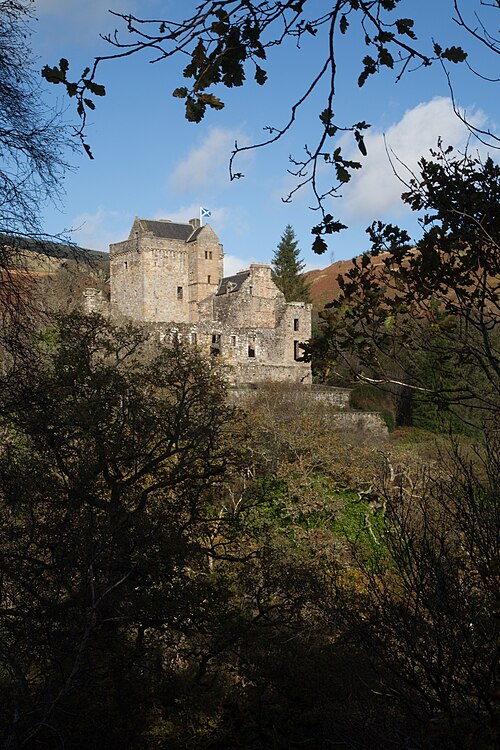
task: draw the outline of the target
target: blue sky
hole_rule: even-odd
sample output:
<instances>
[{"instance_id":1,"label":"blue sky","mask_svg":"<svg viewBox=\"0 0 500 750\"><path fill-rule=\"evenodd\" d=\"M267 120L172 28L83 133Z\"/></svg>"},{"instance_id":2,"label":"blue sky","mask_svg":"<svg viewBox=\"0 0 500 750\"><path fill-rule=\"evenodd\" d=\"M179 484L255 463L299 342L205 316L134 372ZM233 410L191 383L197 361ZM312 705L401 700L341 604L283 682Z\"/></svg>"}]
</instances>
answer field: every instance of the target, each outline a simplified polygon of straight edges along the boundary
<instances>
[{"instance_id":1,"label":"blue sky","mask_svg":"<svg viewBox=\"0 0 500 750\"><path fill-rule=\"evenodd\" d=\"M106 86L107 96L98 100L87 133L95 158L92 162L83 154L69 157L75 169L67 174L60 203L45 207L46 230L55 233L72 228L74 240L82 246L100 250L127 237L134 216L188 221L204 206L212 211L210 222L225 246L227 275L255 261L269 262L286 224L292 224L308 267L323 267L336 260L349 258L367 249L365 229L372 220L397 221L418 235L414 219L399 201L402 186L394 177L385 152L384 139L400 161L412 167L442 135L444 143L464 147L468 134L452 111L446 79L439 67L412 72L396 85L391 71L371 77L360 91L356 84L365 51L347 34L338 47L337 101L333 111L346 123L364 119L372 125L366 140L369 155L340 198L332 200L332 213L350 228L334 237L325 256L311 253L311 228L320 216L309 209L313 199L305 189L288 205L280 200L294 185L287 171L289 154L299 157L305 144L312 145L318 130L319 95L305 106L290 136L278 145L244 154L236 165L246 178L229 182L228 161L235 139L241 146L261 140L265 125L282 125L295 98L300 96L320 62L321 39L307 39L299 50L291 42L285 50L276 50L268 62L269 81L263 88L250 81L244 88L220 91L227 107L219 113L210 112L199 126L184 121L182 101L172 98L171 91L182 83L183 60L171 60L151 65L145 56L107 63L101 67L97 80ZM97 54L108 51L98 34L112 31L118 24L107 12L108 8L133 12L143 17L180 17L197 7L189 0L36 0L38 20L32 24L34 49L40 67L66 56L75 74ZM452 20L452 0L402 0L398 17L415 17L417 34L423 38L435 37L443 46L464 43L476 68L493 77L486 51L465 38ZM500 115L496 87L471 75L464 65L451 67L457 99L474 123L495 129ZM62 89L49 87L46 96L66 107ZM345 139L346 155L360 156L349 139ZM463 7L470 12L476 0L463 0ZM70 107L64 117L76 121ZM317 0L318 9L325 6L324 0Z\"/></svg>"}]
</instances>

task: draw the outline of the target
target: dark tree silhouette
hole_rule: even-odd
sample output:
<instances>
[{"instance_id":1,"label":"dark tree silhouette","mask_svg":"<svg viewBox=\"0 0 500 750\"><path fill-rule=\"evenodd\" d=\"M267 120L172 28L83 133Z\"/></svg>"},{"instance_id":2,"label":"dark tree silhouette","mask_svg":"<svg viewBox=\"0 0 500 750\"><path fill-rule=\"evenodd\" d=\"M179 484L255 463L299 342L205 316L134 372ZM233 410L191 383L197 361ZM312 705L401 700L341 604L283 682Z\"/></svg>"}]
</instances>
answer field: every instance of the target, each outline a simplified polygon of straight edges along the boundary
<instances>
[{"instance_id":1,"label":"dark tree silhouette","mask_svg":"<svg viewBox=\"0 0 500 750\"><path fill-rule=\"evenodd\" d=\"M273 273L273 279L279 288L284 294L287 302L294 301L300 301L309 302L309 297L308 286L302 274L305 265L300 259L300 252L294 231L291 225L287 225L279 243L274 253L272 261Z\"/></svg>"}]
</instances>

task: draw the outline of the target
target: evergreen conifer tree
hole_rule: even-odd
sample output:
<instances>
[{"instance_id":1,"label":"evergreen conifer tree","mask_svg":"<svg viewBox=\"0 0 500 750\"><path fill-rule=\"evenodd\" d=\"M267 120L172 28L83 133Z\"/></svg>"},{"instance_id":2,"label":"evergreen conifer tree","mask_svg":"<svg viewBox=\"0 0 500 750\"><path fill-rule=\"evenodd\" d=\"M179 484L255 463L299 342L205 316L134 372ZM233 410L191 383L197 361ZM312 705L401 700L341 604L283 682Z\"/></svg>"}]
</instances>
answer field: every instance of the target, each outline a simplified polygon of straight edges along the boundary
<instances>
[{"instance_id":1,"label":"evergreen conifer tree","mask_svg":"<svg viewBox=\"0 0 500 750\"><path fill-rule=\"evenodd\" d=\"M309 302L309 286L301 273L305 265L299 258L300 251L297 247L298 243L295 237L294 231L291 225L287 225L282 236L279 244L274 252L272 263L273 269L273 279L277 286L284 294L287 302L294 301L300 301Z\"/></svg>"}]
</instances>

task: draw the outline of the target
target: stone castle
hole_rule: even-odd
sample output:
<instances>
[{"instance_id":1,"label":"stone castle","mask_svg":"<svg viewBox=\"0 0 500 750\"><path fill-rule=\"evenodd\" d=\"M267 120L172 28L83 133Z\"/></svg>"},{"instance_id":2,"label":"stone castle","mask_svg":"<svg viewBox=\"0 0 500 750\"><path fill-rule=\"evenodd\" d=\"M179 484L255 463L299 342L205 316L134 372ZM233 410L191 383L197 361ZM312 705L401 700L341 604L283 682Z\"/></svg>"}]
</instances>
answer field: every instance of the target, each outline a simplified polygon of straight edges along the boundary
<instances>
[{"instance_id":1,"label":"stone castle","mask_svg":"<svg viewBox=\"0 0 500 750\"><path fill-rule=\"evenodd\" d=\"M136 218L127 240L110 245L111 315L150 325L157 329L160 341L176 337L222 358L229 366L229 378L237 383L252 383L264 381L285 381L293 383L311 383L311 366L303 361L300 343L309 340L311 333L311 305L301 302L288 302L272 280L271 267L265 264L254 264L232 276L223 277L223 248L212 228L193 218L187 223ZM90 310L97 301L89 289L85 307Z\"/></svg>"}]
</instances>

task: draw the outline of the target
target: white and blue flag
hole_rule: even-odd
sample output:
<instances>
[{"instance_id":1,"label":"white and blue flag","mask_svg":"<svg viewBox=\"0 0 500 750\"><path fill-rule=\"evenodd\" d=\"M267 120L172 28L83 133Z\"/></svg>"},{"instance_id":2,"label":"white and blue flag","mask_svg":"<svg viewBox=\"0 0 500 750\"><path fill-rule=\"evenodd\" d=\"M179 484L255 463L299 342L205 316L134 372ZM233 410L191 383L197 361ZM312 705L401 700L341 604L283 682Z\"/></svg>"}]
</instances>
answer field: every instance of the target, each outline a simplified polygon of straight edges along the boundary
<instances>
[{"instance_id":1,"label":"white and blue flag","mask_svg":"<svg viewBox=\"0 0 500 750\"><path fill-rule=\"evenodd\" d=\"M203 219L211 217L211 212L210 210L206 208L200 207L200 217L201 223L203 223Z\"/></svg>"}]
</instances>

